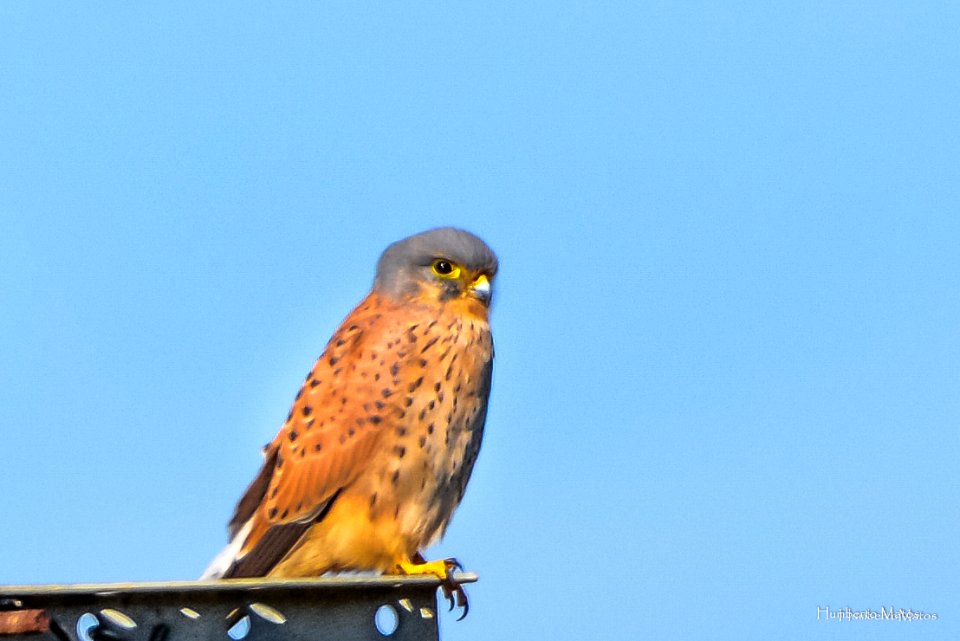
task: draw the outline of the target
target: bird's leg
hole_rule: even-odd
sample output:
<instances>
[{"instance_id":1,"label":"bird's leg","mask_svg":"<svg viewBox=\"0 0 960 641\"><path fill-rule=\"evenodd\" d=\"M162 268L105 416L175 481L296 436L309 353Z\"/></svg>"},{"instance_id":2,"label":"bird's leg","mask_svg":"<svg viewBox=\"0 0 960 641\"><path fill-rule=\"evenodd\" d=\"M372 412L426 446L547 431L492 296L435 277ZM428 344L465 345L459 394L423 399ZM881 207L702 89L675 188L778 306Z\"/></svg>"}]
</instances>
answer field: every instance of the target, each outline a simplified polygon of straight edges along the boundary
<instances>
[{"instance_id":1,"label":"bird's leg","mask_svg":"<svg viewBox=\"0 0 960 641\"><path fill-rule=\"evenodd\" d=\"M454 578L454 572L462 569L461 564L454 558L432 561L427 562L418 551L408 560L402 560L397 565L397 569L404 575L432 575L440 579L441 583L440 587L443 594L450 604L450 611L456 606L462 608L463 612L458 620L465 618L469 610L469 606L466 594L463 588Z\"/></svg>"}]
</instances>

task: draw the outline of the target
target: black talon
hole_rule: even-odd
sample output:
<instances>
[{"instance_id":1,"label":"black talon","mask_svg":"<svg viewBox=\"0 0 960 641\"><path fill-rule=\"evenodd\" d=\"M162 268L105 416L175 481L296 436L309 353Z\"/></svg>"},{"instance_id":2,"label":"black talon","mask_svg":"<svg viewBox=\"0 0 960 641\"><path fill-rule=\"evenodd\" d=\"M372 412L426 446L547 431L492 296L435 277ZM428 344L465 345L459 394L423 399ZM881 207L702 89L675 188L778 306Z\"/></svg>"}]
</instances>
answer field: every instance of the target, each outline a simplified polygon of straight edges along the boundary
<instances>
[{"instance_id":1,"label":"black talon","mask_svg":"<svg viewBox=\"0 0 960 641\"><path fill-rule=\"evenodd\" d=\"M454 580L453 575L455 571L462 571L463 567L456 558L449 558L444 560L447 567L447 575L445 580L441 584L442 593L449 603L449 611L453 611L455 607L462 608L463 612L458 618L458 622L466 617L469 610L469 606L465 590Z\"/></svg>"},{"instance_id":2,"label":"black talon","mask_svg":"<svg viewBox=\"0 0 960 641\"><path fill-rule=\"evenodd\" d=\"M454 571L462 571L463 567L461 563L455 558L446 558L444 561L447 567L447 575L449 579Z\"/></svg>"},{"instance_id":3,"label":"black talon","mask_svg":"<svg viewBox=\"0 0 960 641\"><path fill-rule=\"evenodd\" d=\"M457 605L462 608L463 612L457 619L459 621L463 620L467 615L469 611L469 604L466 597L466 593L461 586L457 586L456 595Z\"/></svg>"}]
</instances>

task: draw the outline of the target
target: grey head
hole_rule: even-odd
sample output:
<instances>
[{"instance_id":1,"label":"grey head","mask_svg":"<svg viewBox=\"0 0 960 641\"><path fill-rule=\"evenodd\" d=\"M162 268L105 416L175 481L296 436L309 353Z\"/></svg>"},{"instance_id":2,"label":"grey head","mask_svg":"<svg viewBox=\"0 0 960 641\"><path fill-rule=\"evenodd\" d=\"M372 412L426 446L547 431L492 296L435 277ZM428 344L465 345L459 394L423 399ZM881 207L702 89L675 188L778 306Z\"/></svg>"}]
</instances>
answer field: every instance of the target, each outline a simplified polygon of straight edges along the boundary
<instances>
[{"instance_id":1,"label":"grey head","mask_svg":"<svg viewBox=\"0 0 960 641\"><path fill-rule=\"evenodd\" d=\"M439 300L444 301L457 297L470 296L478 299L489 306L491 295L491 286L498 267L497 257L485 242L471 232L451 227L444 227L423 232L398 241L388 246L379 259L374 285L374 291L396 298L402 298L417 295L425 290L435 291Z\"/></svg>"}]
</instances>

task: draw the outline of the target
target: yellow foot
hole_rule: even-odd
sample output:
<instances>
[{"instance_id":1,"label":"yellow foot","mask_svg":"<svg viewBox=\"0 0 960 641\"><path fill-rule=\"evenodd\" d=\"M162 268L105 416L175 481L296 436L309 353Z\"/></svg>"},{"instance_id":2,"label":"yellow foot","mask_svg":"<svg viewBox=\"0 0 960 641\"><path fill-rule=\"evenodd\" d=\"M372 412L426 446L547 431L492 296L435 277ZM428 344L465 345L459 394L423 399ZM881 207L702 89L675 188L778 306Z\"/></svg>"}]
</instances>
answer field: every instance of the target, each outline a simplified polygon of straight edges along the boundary
<instances>
[{"instance_id":1,"label":"yellow foot","mask_svg":"<svg viewBox=\"0 0 960 641\"><path fill-rule=\"evenodd\" d=\"M454 578L454 572L462 569L461 564L454 558L426 562L418 552L412 559L400 561L397 565L397 570L402 574L415 576L430 575L439 578L441 582L441 589L444 596L449 602L451 611L455 606L463 609L462 613L457 620L465 618L469 610L469 606L466 594L463 588Z\"/></svg>"}]
</instances>

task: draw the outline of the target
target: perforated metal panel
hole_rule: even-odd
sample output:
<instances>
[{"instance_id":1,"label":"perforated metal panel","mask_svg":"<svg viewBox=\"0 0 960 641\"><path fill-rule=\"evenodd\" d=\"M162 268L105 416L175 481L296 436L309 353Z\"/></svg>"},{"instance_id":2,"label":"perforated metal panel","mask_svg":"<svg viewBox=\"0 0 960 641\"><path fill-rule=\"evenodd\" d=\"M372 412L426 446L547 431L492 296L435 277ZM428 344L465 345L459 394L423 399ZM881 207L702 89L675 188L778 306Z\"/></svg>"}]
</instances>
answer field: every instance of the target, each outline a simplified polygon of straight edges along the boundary
<instances>
[{"instance_id":1,"label":"perforated metal panel","mask_svg":"<svg viewBox=\"0 0 960 641\"><path fill-rule=\"evenodd\" d=\"M179 641L194 640L239 641L335 640L379 641L386 638L402 641L438 640L437 580L426 577L333 577L298 580L237 579L220 581L77 585L12 586L0 587L0 638L4 641ZM456 578L461 583L474 582L476 575L464 574Z\"/></svg>"}]
</instances>

